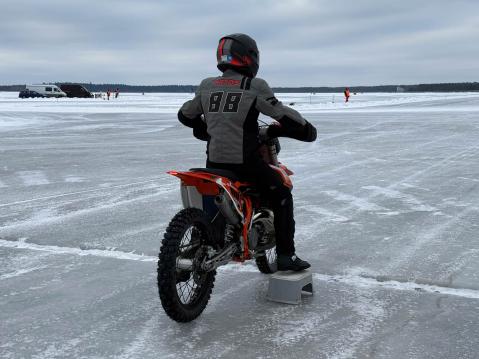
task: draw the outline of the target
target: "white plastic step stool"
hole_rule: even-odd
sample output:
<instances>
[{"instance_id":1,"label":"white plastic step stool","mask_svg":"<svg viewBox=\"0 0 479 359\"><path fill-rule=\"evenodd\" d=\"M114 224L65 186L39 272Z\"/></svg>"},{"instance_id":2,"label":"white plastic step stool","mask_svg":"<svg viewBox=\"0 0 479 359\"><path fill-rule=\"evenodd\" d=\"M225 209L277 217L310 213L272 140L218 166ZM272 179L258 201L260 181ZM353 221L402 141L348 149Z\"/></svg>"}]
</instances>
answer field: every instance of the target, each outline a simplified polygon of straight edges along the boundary
<instances>
[{"instance_id":1,"label":"white plastic step stool","mask_svg":"<svg viewBox=\"0 0 479 359\"><path fill-rule=\"evenodd\" d=\"M270 276L267 297L267 299L272 301L290 304L299 304L301 301L301 297L302 293L310 295L313 295L312 274L310 270L305 270L300 272L284 271L276 272Z\"/></svg>"}]
</instances>

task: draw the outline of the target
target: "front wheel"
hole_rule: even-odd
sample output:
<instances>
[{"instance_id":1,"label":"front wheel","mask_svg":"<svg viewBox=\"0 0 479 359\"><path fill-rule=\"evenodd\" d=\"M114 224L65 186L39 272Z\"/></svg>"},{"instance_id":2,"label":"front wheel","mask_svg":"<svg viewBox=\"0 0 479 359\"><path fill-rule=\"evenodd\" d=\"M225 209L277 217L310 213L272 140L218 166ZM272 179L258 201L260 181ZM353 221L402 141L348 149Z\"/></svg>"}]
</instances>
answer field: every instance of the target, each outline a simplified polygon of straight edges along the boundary
<instances>
[{"instance_id":1,"label":"front wheel","mask_svg":"<svg viewBox=\"0 0 479 359\"><path fill-rule=\"evenodd\" d=\"M256 264L261 273L270 274L277 271L277 258L275 245L276 241L275 239L274 218L271 211L267 211L265 215L256 220L253 224L260 236L259 250L256 256Z\"/></svg>"},{"instance_id":2,"label":"front wheel","mask_svg":"<svg viewBox=\"0 0 479 359\"><path fill-rule=\"evenodd\" d=\"M271 249L264 250L266 251L260 253L260 255L256 257L256 264L261 273L268 274L275 273L277 270L277 259L276 250L275 248L271 248Z\"/></svg>"},{"instance_id":3,"label":"front wheel","mask_svg":"<svg viewBox=\"0 0 479 359\"><path fill-rule=\"evenodd\" d=\"M159 255L158 268L158 286L161 303L167 315L172 319L179 322L190 322L199 316L205 308L209 300L214 284L216 271L203 271L199 265L207 254L207 245L210 241L211 231L209 217L202 211L195 208L188 208L180 211L171 221L166 230Z\"/></svg>"}]
</instances>

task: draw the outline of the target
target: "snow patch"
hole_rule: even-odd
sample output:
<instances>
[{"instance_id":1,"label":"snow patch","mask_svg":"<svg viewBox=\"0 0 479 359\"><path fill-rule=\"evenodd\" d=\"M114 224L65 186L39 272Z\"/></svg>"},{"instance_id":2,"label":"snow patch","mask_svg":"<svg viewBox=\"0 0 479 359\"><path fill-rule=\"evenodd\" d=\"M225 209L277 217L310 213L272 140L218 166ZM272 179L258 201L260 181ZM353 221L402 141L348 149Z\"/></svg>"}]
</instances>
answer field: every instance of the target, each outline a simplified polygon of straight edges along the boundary
<instances>
[{"instance_id":1,"label":"snow patch","mask_svg":"<svg viewBox=\"0 0 479 359\"><path fill-rule=\"evenodd\" d=\"M61 344L57 343L50 344L43 352L38 354L32 355L32 359L43 359L63 357L72 355L71 352L74 349L81 343L81 339L75 338L62 343Z\"/></svg>"},{"instance_id":2,"label":"snow patch","mask_svg":"<svg viewBox=\"0 0 479 359\"><path fill-rule=\"evenodd\" d=\"M64 247L52 245L41 245L24 241L26 240L14 241L9 241L0 239L0 247L9 248L25 249L48 252L58 254L63 254L85 256L93 256L126 260L132 260L146 262L154 262L159 259L155 256L149 256L141 254L136 254L132 252L127 252L104 249L85 249L69 247Z\"/></svg>"},{"instance_id":3,"label":"snow patch","mask_svg":"<svg viewBox=\"0 0 479 359\"><path fill-rule=\"evenodd\" d=\"M423 211L432 212L437 210L437 208L424 204L415 197L409 194L406 194L399 191L388 188L386 188L375 186L363 186L362 188L372 191L373 196L383 196L390 199L399 199L408 204L411 209L417 211Z\"/></svg>"},{"instance_id":4,"label":"snow patch","mask_svg":"<svg viewBox=\"0 0 479 359\"><path fill-rule=\"evenodd\" d=\"M56 195L40 197L28 200L12 202L10 203L0 204L0 207L4 207L16 205L29 203L37 201L41 201L50 199L54 199L62 197L73 196L80 194L99 192L104 192L103 185L99 185L100 188L74 192L65 193ZM108 184L107 188L115 189L124 188L137 185L149 183L154 182L158 182L159 177L144 181L130 183L118 185Z\"/></svg>"},{"instance_id":5,"label":"snow patch","mask_svg":"<svg viewBox=\"0 0 479 359\"><path fill-rule=\"evenodd\" d=\"M58 213L51 209L44 209L34 214L34 216L28 219L22 221L18 221L6 224L0 228L0 229L5 230L24 228L29 228L46 224L60 222L72 218L112 208L139 201L145 201L169 192L173 190L177 190L177 186L171 187L166 186L166 187L159 190L153 193L139 196L129 199L123 199L109 203L105 202L97 206L85 208L66 213ZM152 183L153 189L158 187ZM30 202L26 200L19 203ZM1 207L5 205L0 205Z\"/></svg>"},{"instance_id":6,"label":"snow patch","mask_svg":"<svg viewBox=\"0 0 479 359\"><path fill-rule=\"evenodd\" d=\"M458 179L461 179L469 181L478 182L479 182L479 179L475 178L465 177L458 177Z\"/></svg>"},{"instance_id":7,"label":"snow patch","mask_svg":"<svg viewBox=\"0 0 479 359\"><path fill-rule=\"evenodd\" d=\"M394 211L390 211L386 212L378 212L378 215L385 216L396 216L401 214L404 212Z\"/></svg>"},{"instance_id":8,"label":"snow patch","mask_svg":"<svg viewBox=\"0 0 479 359\"><path fill-rule=\"evenodd\" d=\"M335 199L336 200L350 203L352 206L356 207L360 210L365 211L376 211L386 209L382 207L370 202L366 199L358 197L348 194L344 193L334 190L320 192L323 193Z\"/></svg>"},{"instance_id":9,"label":"snow patch","mask_svg":"<svg viewBox=\"0 0 479 359\"><path fill-rule=\"evenodd\" d=\"M0 280L9 279L15 277L16 277L29 273L46 268L48 267L45 265L41 266L36 266L22 269L16 270L12 272L1 275L0 276Z\"/></svg>"},{"instance_id":10,"label":"snow patch","mask_svg":"<svg viewBox=\"0 0 479 359\"><path fill-rule=\"evenodd\" d=\"M401 282L393 280L387 280L383 281L375 278L349 274L341 275L330 275L314 273L312 277L320 281L340 283L356 287L368 289L383 289L403 291L411 291L429 293L455 296L473 299L479 299L479 290L456 288L452 288L440 286L424 284L420 284L413 282Z\"/></svg>"},{"instance_id":11,"label":"snow patch","mask_svg":"<svg viewBox=\"0 0 479 359\"><path fill-rule=\"evenodd\" d=\"M300 206L301 209L307 211L312 212L321 216L325 217L325 221L330 222L346 222L350 221L350 219L341 215L335 213L319 206L311 205L304 205Z\"/></svg>"},{"instance_id":12,"label":"snow patch","mask_svg":"<svg viewBox=\"0 0 479 359\"><path fill-rule=\"evenodd\" d=\"M137 335L133 342L128 344L128 347L119 355L115 357L118 359L141 358L143 353L145 349L151 346L151 341L155 340L155 337L159 329L158 317L156 314L146 321L141 330Z\"/></svg>"},{"instance_id":13,"label":"snow patch","mask_svg":"<svg viewBox=\"0 0 479 359\"><path fill-rule=\"evenodd\" d=\"M354 358L358 347L364 340L364 339L373 335L376 327L376 323L384 318L386 315L385 303L373 297L373 294L368 291L357 291L356 296L356 301L352 302L352 309L359 315L362 320L358 321L355 325L348 329L347 346L341 348L339 353L334 354L329 358L339 359Z\"/></svg>"},{"instance_id":14,"label":"snow patch","mask_svg":"<svg viewBox=\"0 0 479 359\"><path fill-rule=\"evenodd\" d=\"M23 182L25 186L31 186L46 185L50 183L45 174L43 171L35 170L37 171L23 171L17 172L17 174L21 179Z\"/></svg>"},{"instance_id":15,"label":"snow patch","mask_svg":"<svg viewBox=\"0 0 479 359\"><path fill-rule=\"evenodd\" d=\"M401 282L393 280L382 280L372 277L366 277L355 273L364 273L364 269L360 268L351 269L350 273L342 275L331 275L327 274L313 273L313 278L320 281L329 282L341 283L360 288L380 288L405 291L415 291L431 293L436 293L474 299L479 299L479 290L457 288L453 288L410 282ZM145 262L155 262L159 259L155 256L149 256L141 254L136 254L132 252L125 252L113 250L87 249L83 250L79 248L64 247L49 245L40 245L28 242L24 240L14 241L9 241L0 239L0 247L9 248L25 249L48 252L58 254L64 254L84 256L93 256L126 260L131 260ZM242 264L232 263L226 265L219 268L219 271L254 272L259 272L256 266L251 262L247 262Z\"/></svg>"},{"instance_id":16,"label":"snow patch","mask_svg":"<svg viewBox=\"0 0 479 359\"><path fill-rule=\"evenodd\" d=\"M85 182L85 179L83 177L73 176L65 176L64 179L65 182L72 183L78 183Z\"/></svg>"}]
</instances>

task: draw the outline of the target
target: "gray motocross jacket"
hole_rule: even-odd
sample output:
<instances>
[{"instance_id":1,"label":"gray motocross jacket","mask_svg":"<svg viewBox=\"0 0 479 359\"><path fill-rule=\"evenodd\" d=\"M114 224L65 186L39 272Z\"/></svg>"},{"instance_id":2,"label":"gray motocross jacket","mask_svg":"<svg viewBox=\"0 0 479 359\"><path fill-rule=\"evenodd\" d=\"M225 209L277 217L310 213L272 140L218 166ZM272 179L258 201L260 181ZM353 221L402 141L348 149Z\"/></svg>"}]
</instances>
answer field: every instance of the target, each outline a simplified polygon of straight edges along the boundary
<instances>
[{"instance_id":1,"label":"gray motocross jacket","mask_svg":"<svg viewBox=\"0 0 479 359\"><path fill-rule=\"evenodd\" d=\"M268 135L272 137L289 137L304 141L313 142L316 138L316 129L295 110L284 105L276 99L273 92L265 80L258 78L248 78L232 70L226 70L222 76L209 78L202 81L193 99L184 103L178 114L179 121L186 126L193 128L194 137L208 141L207 152L208 160L215 163L246 164L256 155L259 144L258 135L259 131L258 120L259 113L269 116L279 122L281 126L269 126Z\"/></svg>"}]
</instances>

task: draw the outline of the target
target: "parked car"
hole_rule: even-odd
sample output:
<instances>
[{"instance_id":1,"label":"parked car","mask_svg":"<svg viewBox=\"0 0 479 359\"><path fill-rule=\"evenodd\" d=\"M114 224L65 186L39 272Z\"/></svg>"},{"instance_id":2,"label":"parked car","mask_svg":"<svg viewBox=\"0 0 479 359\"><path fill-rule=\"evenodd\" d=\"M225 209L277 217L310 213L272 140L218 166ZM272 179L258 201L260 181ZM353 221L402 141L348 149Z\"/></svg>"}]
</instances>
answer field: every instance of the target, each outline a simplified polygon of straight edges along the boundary
<instances>
[{"instance_id":1,"label":"parked car","mask_svg":"<svg viewBox=\"0 0 479 359\"><path fill-rule=\"evenodd\" d=\"M67 97L66 93L61 90L58 86L51 84L45 84L43 85L26 85L26 90L34 91L44 96L45 97Z\"/></svg>"},{"instance_id":2,"label":"parked car","mask_svg":"<svg viewBox=\"0 0 479 359\"><path fill-rule=\"evenodd\" d=\"M94 98L93 94L89 92L86 88L80 85L76 84L63 84L59 86L61 90L66 93L67 97L71 98L75 97L80 98Z\"/></svg>"},{"instance_id":3,"label":"parked car","mask_svg":"<svg viewBox=\"0 0 479 359\"><path fill-rule=\"evenodd\" d=\"M35 91L33 91L25 89L25 90L20 91L19 96L19 98L41 98L45 97L45 96Z\"/></svg>"}]
</instances>

